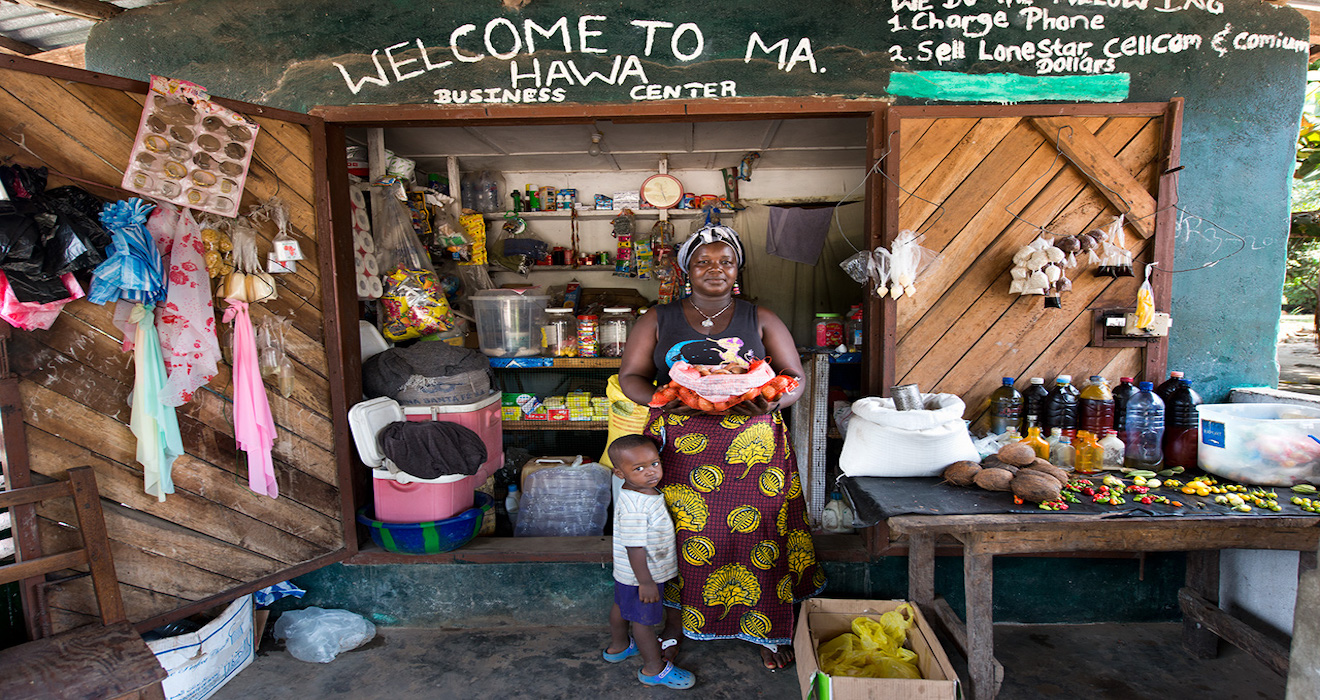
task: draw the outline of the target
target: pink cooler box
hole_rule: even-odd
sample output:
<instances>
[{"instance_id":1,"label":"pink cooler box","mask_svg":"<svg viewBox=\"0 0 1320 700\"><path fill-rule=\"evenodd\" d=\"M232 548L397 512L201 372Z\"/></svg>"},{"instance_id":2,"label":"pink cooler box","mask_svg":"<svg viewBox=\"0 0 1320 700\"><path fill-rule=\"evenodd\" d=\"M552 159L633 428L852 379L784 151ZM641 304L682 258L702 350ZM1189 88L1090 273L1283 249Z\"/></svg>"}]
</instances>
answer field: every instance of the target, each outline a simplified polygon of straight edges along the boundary
<instances>
[{"instance_id":1,"label":"pink cooler box","mask_svg":"<svg viewBox=\"0 0 1320 700\"><path fill-rule=\"evenodd\" d=\"M404 415L408 421L437 420L455 422L472 430L480 436L486 447L488 456L476 475L464 477L442 477L430 480L417 479L405 473L392 473L384 469L373 469L375 520L392 523L418 523L450 518L472 507L475 489L482 485L503 463L500 393L495 393L486 399L469 404L402 407Z\"/></svg>"}]
</instances>

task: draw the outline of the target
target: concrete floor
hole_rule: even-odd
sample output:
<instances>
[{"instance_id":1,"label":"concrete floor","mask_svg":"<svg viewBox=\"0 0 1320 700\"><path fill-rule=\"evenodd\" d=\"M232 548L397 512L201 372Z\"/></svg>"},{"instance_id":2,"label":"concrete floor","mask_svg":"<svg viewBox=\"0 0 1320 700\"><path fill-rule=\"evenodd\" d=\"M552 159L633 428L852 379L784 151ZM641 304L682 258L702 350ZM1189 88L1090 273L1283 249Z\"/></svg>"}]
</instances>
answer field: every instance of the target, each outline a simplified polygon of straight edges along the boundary
<instances>
[{"instance_id":1,"label":"concrete floor","mask_svg":"<svg viewBox=\"0 0 1320 700\"><path fill-rule=\"evenodd\" d=\"M426 700L454 698L621 699L663 697L680 691L643 687L634 679L639 663L606 664L598 653L608 639L605 625L593 627L461 630L381 628L375 640L324 665L297 661L267 635L254 662L213 696L216 700L289 700L295 698L362 700ZM1181 625L1156 623L1144 624L1046 625L996 625L996 654L1006 669L1000 700L1057 699L1118 700L1271 700L1284 698L1285 681L1233 647L1222 644L1219 658L1207 661L1192 659L1180 647ZM697 685L685 695L696 698L795 700L802 697L794 668L773 672L761 668L755 650L744 642L687 642L679 664L697 674ZM962 659L949 654L962 674Z\"/></svg>"}]
</instances>

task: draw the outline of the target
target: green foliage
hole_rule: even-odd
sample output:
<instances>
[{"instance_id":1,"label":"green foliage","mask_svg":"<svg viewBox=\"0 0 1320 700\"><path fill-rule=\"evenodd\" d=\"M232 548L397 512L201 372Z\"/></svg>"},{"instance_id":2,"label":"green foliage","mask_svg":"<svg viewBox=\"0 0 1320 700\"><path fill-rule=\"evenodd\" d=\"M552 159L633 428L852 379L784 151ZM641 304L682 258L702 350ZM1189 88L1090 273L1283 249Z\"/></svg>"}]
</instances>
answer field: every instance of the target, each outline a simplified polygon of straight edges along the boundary
<instances>
[{"instance_id":1,"label":"green foliage","mask_svg":"<svg viewBox=\"0 0 1320 700\"><path fill-rule=\"evenodd\" d=\"M1307 89L1300 126L1292 193L1292 217L1288 244L1282 308L1300 313L1317 313L1316 287L1320 280L1320 185L1320 60L1308 66Z\"/></svg>"},{"instance_id":2,"label":"green foliage","mask_svg":"<svg viewBox=\"0 0 1320 700\"><path fill-rule=\"evenodd\" d=\"M1293 313L1315 314L1317 308L1316 285L1320 277L1320 224L1315 213L1295 214L1292 219L1292 232L1288 241L1285 279L1283 291L1283 308Z\"/></svg>"}]
</instances>

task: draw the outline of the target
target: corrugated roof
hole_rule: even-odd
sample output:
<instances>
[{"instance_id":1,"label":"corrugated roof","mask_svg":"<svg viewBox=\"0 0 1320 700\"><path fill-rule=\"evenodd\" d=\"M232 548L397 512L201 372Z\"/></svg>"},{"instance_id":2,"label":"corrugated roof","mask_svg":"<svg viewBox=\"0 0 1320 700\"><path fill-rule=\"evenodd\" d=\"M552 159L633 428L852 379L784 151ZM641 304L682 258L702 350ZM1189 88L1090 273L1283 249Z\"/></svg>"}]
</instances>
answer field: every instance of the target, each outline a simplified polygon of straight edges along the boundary
<instances>
[{"instance_id":1,"label":"corrugated roof","mask_svg":"<svg viewBox=\"0 0 1320 700\"><path fill-rule=\"evenodd\" d=\"M94 22L9 2L0 2L0 36L32 46L42 51L47 51L85 43L89 32ZM110 4L126 9L132 9L155 4L166 0L113 0Z\"/></svg>"}]
</instances>

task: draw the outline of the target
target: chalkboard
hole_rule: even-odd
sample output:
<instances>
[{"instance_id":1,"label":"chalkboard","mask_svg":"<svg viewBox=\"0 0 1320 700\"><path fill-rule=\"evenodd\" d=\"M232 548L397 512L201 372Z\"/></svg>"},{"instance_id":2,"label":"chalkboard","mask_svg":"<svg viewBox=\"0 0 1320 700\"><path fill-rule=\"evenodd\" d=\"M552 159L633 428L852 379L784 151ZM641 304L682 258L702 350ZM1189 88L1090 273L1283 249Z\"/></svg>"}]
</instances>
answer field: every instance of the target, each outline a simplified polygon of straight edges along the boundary
<instances>
[{"instance_id":1,"label":"chalkboard","mask_svg":"<svg viewBox=\"0 0 1320 700\"><path fill-rule=\"evenodd\" d=\"M87 46L88 68L144 79L152 72L193 79L217 94L303 111L317 104L516 104L621 102L813 95L894 98L897 102L1156 101L1170 98L1170 87L1191 80L1212 81L1241 65L1265 66L1273 61L1303 61L1309 49L1308 25L1297 12L1251 0L889 0L886 4L848 0L821 5L787 0L718 3L534 1L518 12L494 2L434 3L410 2L333 4L280 1L189 0L134 10L94 27Z\"/></svg>"}]
</instances>

